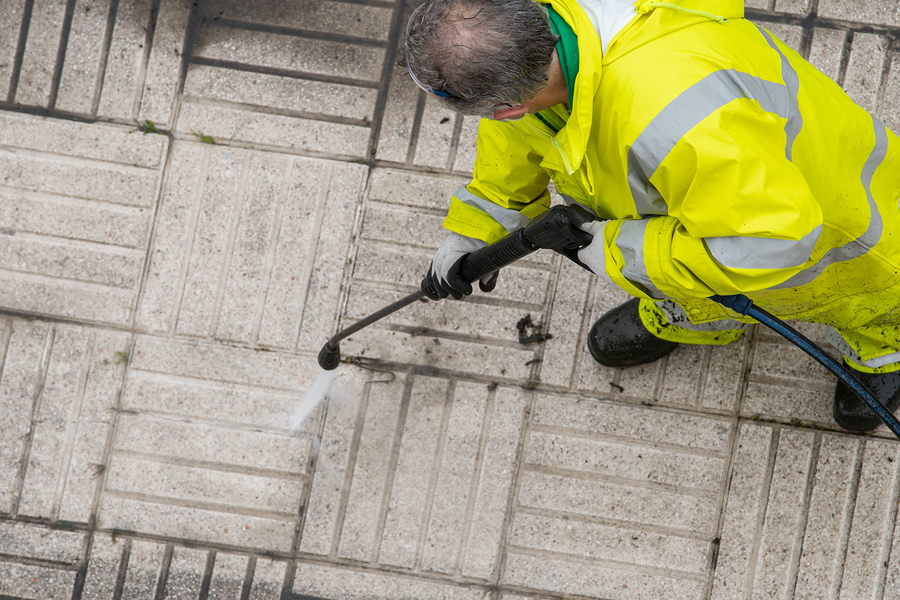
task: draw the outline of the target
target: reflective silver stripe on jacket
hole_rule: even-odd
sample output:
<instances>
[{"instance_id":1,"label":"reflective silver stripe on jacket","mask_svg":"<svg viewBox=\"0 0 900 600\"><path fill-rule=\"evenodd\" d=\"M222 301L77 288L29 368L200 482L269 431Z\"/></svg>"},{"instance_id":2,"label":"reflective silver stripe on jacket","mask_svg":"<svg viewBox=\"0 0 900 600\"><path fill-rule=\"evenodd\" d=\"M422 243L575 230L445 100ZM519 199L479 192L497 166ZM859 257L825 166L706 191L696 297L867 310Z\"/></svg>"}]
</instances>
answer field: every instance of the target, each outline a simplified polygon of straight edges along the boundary
<instances>
[{"instance_id":1,"label":"reflective silver stripe on jacket","mask_svg":"<svg viewBox=\"0 0 900 600\"><path fill-rule=\"evenodd\" d=\"M724 267L738 269L767 269L800 267L808 261L814 249L822 230L821 224L800 240L791 240L742 236L704 237L707 248L716 261Z\"/></svg>"},{"instance_id":2,"label":"reflective silver stripe on jacket","mask_svg":"<svg viewBox=\"0 0 900 600\"><path fill-rule=\"evenodd\" d=\"M715 111L736 99L745 98L757 101L762 109L785 119L786 157L789 161L792 156L792 146L802 127L802 118L798 105L799 76L769 34L760 28L761 34L780 57L783 84L764 80L749 74L730 69L713 72L683 92L660 112L641 133L629 149L627 170L630 188L638 213L645 216L668 214L668 207L650 180L658 168L675 146L687 133ZM725 267L743 265L738 268L766 268L795 267L803 264L810 256L821 232L819 227L799 241L741 237L706 238L707 246L715 258ZM649 280L645 269L641 274L642 280ZM633 270L639 272L636 264Z\"/></svg>"},{"instance_id":3,"label":"reflective silver stripe on jacket","mask_svg":"<svg viewBox=\"0 0 900 600\"><path fill-rule=\"evenodd\" d=\"M654 284L647 273L643 253L643 245L647 220L624 220L614 242L621 252L625 263L621 274L631 282L643 286L652 297L658 299L667 297Z\"/></svg>"},{"instance_id":4,"label":"reflective silver stripe on jacket","mask_svg":"<svg viewBox=\"0 0 900 600\"><path fill-rule=\"evenodd\" d=\"M781 59L782 75L788 95L788 108L787 115L783 115L787 121L785 128L786 138L786 147L785 152L788 160L792 160L792 146L802 127L802 116L799 110L798 94L799 90L799 77L787 58L776 45L769 33L757 25L757 27L768 43L779 55Z\"/></svg>"},{"instance_id":5,"label":"reflective silver stripe on jacket","mask_svg":"<svg viewBox=\"0 0 900 600\"><path fill-rule=\"evenodd\" d=\"M506 229L507 232L511 232L527 224L529 219L516 210L502 207L492 202L479 197L471 193L465 186L461 186L454 194L457 199L466 204L482 211L486 213Z\"/></svg>"},{"instance_id":6,"label":"reflective silver stripe on jacket","mask_svg":"<svg viewBox=\"0 0 900 600\"><path fill-rule=\"evenodd\" d=\"M770 289L782 289L796 287L810 283L814 280L831 264L851 260L865 254L878 243L881 237L883 226L883 221L870 189L872 178L875 171L885 159L888 149L888 140L886 128L879 120L872 116L875 136L875 145L862 170L861 181L866 194L870 210L870 219L868 228L862 235L838 248L833 248L827 252L812 266L800 272L781 284Z\"/></svg>"},{"instance_id":7,"label":"reflective silver stripe on jacket","mask_svg":"<svg viewBox=\"0 0 900 600\"><path fill-rule=\"evenodd\" d=\"M650 181L657 169L679 141L693 128L715 111L736 99L745 98L756 100L764 110L790 120L791 95L796 105L796 94L791 94L784 85L764 80L749 74L729 69L713 72L683 92L660 112L642 132L634 142L628 152L628 173L629 183L638 212L643 215L667 215L668 210L659 193Z\"/></svg>"}]
</instances>

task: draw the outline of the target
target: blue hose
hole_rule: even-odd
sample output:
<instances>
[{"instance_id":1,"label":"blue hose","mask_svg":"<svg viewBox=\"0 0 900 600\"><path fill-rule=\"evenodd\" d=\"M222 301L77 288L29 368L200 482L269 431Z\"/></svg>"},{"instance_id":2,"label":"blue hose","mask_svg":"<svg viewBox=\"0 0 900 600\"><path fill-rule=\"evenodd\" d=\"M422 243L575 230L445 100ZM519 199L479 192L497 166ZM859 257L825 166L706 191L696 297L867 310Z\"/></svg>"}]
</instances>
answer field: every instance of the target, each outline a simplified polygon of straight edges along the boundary
<instances>
[{"instance_id":1,"label":"blue hose","mask_svg":"<svg viewBox=\"0 0 900 600\"><path fill-rule=\"evenodd\" d=\"M873 410L894 434L900 440L900 423L887 409L851 372L803 335L779 319L764 310L754 306L752 300L743 295L731 295L727 296L713 295L711 299L742 315L750 316L778 333L803 350L835 375Z\"/></svg>"}]
</instances>

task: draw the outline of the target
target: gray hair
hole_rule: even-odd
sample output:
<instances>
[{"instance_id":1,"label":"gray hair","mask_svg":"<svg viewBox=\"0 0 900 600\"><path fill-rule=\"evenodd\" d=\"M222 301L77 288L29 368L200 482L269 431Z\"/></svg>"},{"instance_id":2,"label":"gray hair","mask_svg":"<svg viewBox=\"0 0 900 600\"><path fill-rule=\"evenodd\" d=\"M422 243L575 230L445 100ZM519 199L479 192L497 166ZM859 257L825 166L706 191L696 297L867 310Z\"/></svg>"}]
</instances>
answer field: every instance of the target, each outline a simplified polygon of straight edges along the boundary
<instances>
[{"instance_id":1,"label":"gray hair","mask_svg":"<svg viewBox=\"0 0 900 600\"><path fill-rule=\"evenodd\" d=\"M550 29L548 16L543 8L532 0L425 0L424 4L414 11L408 23L405 43L397 54L397 65L407 69L424 85L453 96L440 99L447 106L464 114L490 116L499 105L524 103L546 86L553 51L558 39Z\"/></svg>"}]
</instances>

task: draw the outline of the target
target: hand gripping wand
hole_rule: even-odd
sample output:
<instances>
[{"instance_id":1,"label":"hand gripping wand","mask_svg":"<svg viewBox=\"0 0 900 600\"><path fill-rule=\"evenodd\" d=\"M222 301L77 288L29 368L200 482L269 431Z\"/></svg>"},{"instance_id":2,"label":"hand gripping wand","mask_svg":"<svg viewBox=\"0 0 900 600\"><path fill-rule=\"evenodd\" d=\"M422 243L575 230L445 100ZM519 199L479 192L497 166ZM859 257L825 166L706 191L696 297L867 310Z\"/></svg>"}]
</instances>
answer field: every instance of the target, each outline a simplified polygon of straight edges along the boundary
<instances>
[{"instance_id":1,"label":"hand gripping wand","mask_svg":"<svg viewBox=\"0 0 900 600\"><path fill-rule=\"evenodd\" d=\"M560 253L586 269L591 270L577 259L578 250L590 244L594 237L577 226L595 220L595 216L583 207L574 204L567 207L555 206L535 218L526 225L491 244L466 256L461 266L461 274L468 282L474 282L540 249L550 249ZM900 422L850 371L795 329L757 306L746 295L716 295L709 298L740 314L751 317L787 339L829 370L859 397L900 440ZM334 370L340 363L340 341L386 316L426 296L425 291L419 290L393 303L340 331L328 340L318 355L319 365L326 370Z\"/></svg>"},{"instance_id":2,"label":"hand gripping wand","mask_svg":"<svg viewBox=\"0 0 900 600\"><path fill-rule=\"evenodd\" d=\"M586 268L577 258L577 251L591 242L592 236L576 225L594 220L595 216L578 204L567 207L557 205L536 217L523 227L510 233L496 242L465 256L461 265L460 273L468 282L474 282L540 249L550 249L561 253ZM390 314L428 295L421 289L387 306L340 331L329 339L318 354L318 363L324 370L334 370L340 362L339 342L347 337Z\"/></svg>"}]
</instances>

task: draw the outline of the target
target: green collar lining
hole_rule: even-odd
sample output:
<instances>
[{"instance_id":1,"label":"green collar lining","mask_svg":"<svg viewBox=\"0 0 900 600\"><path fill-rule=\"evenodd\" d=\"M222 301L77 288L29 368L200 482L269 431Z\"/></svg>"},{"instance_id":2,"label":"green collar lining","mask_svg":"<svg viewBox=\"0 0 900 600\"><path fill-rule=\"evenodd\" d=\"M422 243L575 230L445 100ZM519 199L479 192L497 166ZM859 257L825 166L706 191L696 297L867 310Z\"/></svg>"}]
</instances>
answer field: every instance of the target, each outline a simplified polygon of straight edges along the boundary
<instances>
[{"instance_id":1,"label":"green collar lining","mask_svg":"<svg viewBox=\"0 0 900 600\"><path fill-rule=\"evenodd\" d=\"M560 38L556 46L558 56L567 86L569 95L569 109L572 109L573 98L575 86L575 80L578 73L579 63L579 57L577 37L572 28L550 5L544 5L548 15L552 33Z\"/></svg>"}]
</instances>

